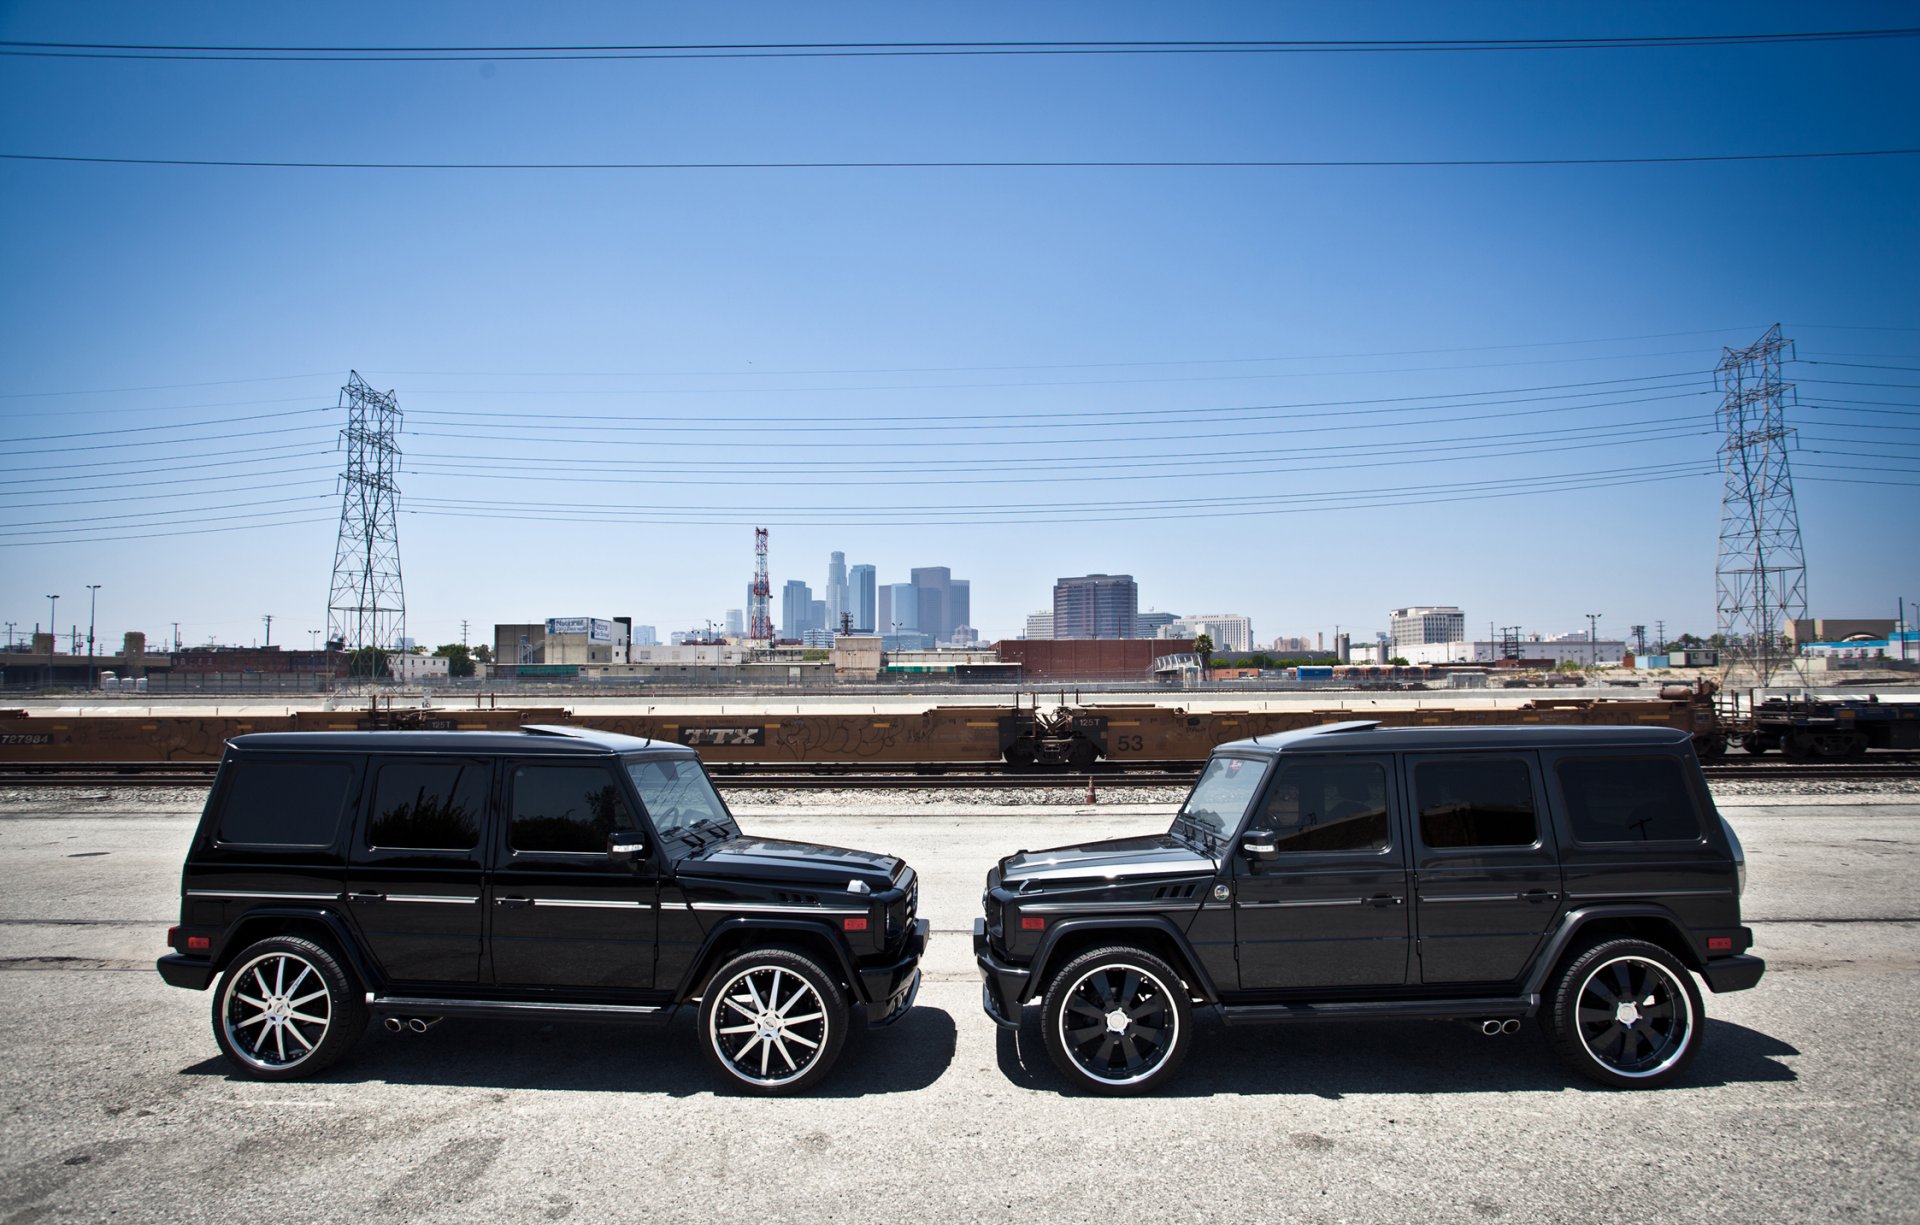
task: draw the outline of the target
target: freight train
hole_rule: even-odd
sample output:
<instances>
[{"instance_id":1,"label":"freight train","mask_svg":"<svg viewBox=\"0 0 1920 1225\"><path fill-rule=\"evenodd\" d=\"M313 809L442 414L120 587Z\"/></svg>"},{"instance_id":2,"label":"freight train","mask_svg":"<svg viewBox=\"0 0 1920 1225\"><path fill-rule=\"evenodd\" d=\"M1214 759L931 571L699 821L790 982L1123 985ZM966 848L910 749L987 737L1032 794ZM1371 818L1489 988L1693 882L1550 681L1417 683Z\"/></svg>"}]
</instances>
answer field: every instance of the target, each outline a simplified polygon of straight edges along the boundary
<instances>
[{"instance_id":1,"label":"freight train","mask_svg":"<svg viewBox=\"0 0 1920 1225\"><path fill-rule=\"evenodd\" d=\"M147 715L127 716L31 715L24 711L0 711L0 764L217 761L226 739L251 732L403 729L442 730L504 730L527 724L572 724L688 745L716 763L899 765L991 764L1085 771L1105 762L1199 762L1220 742L1354 718L1350 708L1204 712L1163 705L1088 705L1050 709L1022 706L941 706L910 713L660 714L574 713L558 708L311 711L272 716ZM1708 687L1668 686L1657 699L1539 699L1515 708L1367 709L1366 716L1388 726L1571 724L1665 726L1690 732L1702 757L1719 756L1733 735L1716 710Z\"/></svg>"}]
</instances>

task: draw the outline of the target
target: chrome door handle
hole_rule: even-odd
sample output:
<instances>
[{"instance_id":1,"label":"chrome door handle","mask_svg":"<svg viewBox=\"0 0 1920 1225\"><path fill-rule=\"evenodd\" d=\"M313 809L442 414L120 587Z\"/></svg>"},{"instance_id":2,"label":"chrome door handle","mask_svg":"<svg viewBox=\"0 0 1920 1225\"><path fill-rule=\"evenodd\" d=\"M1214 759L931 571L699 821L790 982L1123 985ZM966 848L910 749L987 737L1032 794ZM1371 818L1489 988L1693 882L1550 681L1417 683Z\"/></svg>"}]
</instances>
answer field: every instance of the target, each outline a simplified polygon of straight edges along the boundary
<instances>
[{"instance_id":1,"label":"chrome door handle","mask_svg":"<svg viewBox=\"0 0 1920 1225\"><path fill-rule=\"evenodd\" d=\"M534 899L526 897L496 897L496 904L509 908L525 908L534 905Z\"/></svg>"},{"instance_id":2,"label":"chrome door handle","mask_svg":"<svg viewBox=\"0 0 1920 1225\"><path fill-rule=\"evenodd\" d=\"M1532 903L1551 901L1557 898L1558 894L1552 891L1537 889L1523 892L1518 895L1519 899Z\"/></svg>"},{"instance_id":3,"label":"chrome door handle","mask_svg":"<svg viewBox=\"0 0 1920 1225\"><path fill-rule=\"evenodd\" d=\"M1380 894L1361 899L1362 903L1380 908L1384 908L1388 906L1401 904L1402 898L1394 895Z\"/></svg>"},{"instance_id":4,"label":"chrome door handle","mask_svg":"<svg viewBox=\"0 0 1920 1225\"><path fill-rule=\"evenodd\" d=\"M358 904L374 904L386 900L385 893L351 893L347 895L349 901Z\"/></svg>"}]
</instances>

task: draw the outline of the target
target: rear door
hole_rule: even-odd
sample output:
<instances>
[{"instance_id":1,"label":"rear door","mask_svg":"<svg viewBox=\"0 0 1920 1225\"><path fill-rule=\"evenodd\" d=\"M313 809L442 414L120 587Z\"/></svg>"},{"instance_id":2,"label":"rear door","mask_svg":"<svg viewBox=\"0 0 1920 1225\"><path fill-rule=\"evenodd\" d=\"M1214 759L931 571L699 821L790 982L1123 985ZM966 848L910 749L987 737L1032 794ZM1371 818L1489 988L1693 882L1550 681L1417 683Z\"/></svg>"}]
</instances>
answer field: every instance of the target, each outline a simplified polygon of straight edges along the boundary
<instances>
[{"instance_id":1,"label":"rear door","mask_svg":"<svg viewBox=\"0 0 1920 1225\"><path fill-rule=\"evenodd\" d=\"M1247 829L1273 833L1274 855L1253 859L1237 844L1231 850L1241 988L1250 992L1398 986L1407 981L1409 954L1408 884L1404 842L1395 819L1391 758L1347 755L1301 756L1283 754L1260 807L1248 821Z\"/></svg>"},{"instance_id":2,"label":"rear door","mask_svg":"<svg viewBox=\"0 0 1920 1225\"><path fill-rule=\"evenodd\" d=\"M508 763L502 783L504 814L488 888L493 982L501 986L585 991L647 991L653 986L658 897L657 846L635 862L612 861L606 850L609 833L643 829L616 763L524 760Z\"/></svg>"},{"instance_id":3,"label":"rear door","mask_svg":"<svg viewBox=\"0 0 1920 1225\"><path fill-rule=\"evenodd\" d=\"M1563 907L1562 879L1536 757L1532 752L1408 754L1404 766L1412 814L1419 981L1425 984L1504 984L1518 979Z\"/></svg>"},{"instance_id":4,"label":"rear door","mask_svg":"<svg viewBox=\"0 0 1920 1225\"><path fill-rule=\"evenodd\" d=\"M480 979L483 950L482 863L492 766L486 761L453 757L373 757L368 766L367 798L350 847L347 877L348 914L386 978L396 983L472 985Z\"/></svg>"}]
</instances>

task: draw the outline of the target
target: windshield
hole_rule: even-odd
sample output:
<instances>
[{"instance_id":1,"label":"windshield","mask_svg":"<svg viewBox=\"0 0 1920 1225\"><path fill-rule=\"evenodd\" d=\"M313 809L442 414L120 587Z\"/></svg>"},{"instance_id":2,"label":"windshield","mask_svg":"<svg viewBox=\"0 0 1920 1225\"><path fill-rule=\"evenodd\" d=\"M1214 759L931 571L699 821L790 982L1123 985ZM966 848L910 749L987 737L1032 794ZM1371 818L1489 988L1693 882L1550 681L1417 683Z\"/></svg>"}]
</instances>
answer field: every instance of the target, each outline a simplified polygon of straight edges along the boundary
<instances>
[{"instance_id":1,"label":"windshield","mask_svg":"<svg viewBox=\"0 0 1920 1225\"><path fill-rule=\"evenodd\" d=\"M1176 835L1200 833L1215 841L1227 838L1238 824L1259 789L1268 767L1266 760L1217 757L1211 759L1176 816L1172 832Z\"/></svg>"},{"instance_id":2,"label":"windshield","mask_svg":"<svg viewBox=\"0 0 1920 1225\"><path fill-rule=\"evenodd\" d=\"M704 772L695 762L689 760L649 759L629 761L627 767L658 834L662 838L723 834L727 837L737 836L739 832Z\"/></svg>"}]
</instances>

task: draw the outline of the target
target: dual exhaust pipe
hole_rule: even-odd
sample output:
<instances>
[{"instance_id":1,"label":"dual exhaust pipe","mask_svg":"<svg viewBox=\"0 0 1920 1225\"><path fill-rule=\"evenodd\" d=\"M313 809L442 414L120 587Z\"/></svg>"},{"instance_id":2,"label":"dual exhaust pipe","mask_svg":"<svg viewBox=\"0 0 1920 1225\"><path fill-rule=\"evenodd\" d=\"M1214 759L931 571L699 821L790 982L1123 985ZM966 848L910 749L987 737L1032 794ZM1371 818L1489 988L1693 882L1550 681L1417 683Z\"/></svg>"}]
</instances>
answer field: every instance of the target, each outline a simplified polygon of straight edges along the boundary
<instances>
[{"instance_id":1,"label":"dual exhaust pipe","mask_svg":"<svg viewBox=\"0 0 1920 1225\"><path fill-rule=\"evenodd\" d=\"M395 1016L389 1016L384 1019L384 1026L391 1033L411 1032L417 1034L423 1034L442 1021L441 1017L416 1017L406 1018Z\"/></svg>"},{"instance_id":2,"label":"dual exhaust pipe","mask_svg":"<svg viewBox=\"0 0 1920 1225\"><path fill-rule=\"evenodd\" d=\"M1490 1019L1483 1020L1479 1025L1479 1031L1485 1036L1489 1037L1515 1034L1519 1031L1521 1024L1520 1020L1511 1018L1507 1019Z\"/></svg>"}]
</instances>

